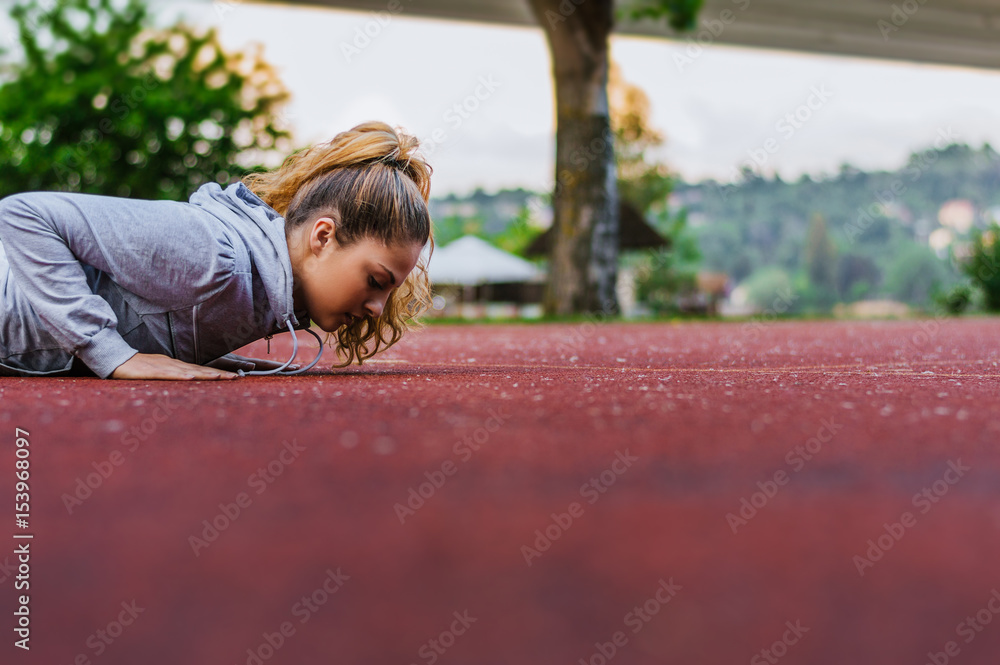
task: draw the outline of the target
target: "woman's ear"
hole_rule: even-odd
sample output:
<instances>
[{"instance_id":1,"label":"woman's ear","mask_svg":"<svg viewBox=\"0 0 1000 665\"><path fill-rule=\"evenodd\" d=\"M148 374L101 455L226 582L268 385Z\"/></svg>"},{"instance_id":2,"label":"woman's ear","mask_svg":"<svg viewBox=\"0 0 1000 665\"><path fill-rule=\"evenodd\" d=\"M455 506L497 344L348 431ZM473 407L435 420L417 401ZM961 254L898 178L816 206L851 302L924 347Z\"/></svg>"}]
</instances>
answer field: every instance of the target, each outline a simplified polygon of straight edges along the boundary
<instances>
[{"instance_id":1,"label":"woman's ear","mask_svg":"<svg viewBox=\"0 0 1000 665\"><path fill-rule=\"evenodd\" d=\"M337 239L336 234L339 223L339 216L335 215L328 215L317 218L313 223L312 230L310 234L309 242L311 250L315 253L319 253L331 249L338 249L340 245Z\"/></svg>"}]
</instances>

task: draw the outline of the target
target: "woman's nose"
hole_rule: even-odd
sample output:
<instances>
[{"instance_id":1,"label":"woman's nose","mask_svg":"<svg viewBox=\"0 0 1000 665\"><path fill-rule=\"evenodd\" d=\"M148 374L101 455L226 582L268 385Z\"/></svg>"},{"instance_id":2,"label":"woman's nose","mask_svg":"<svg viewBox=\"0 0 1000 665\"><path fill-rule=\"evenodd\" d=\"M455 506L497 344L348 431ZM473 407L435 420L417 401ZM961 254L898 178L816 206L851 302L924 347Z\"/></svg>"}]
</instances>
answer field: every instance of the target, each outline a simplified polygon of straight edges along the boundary
<instances>
[{"instance_id":1,"label":"woman's nose","mask_svg":"<svg viewBox=\"0 0 1000 665\"><path fill-rule=\"evenodd\" d=\"M381 314L383 310L385 302L388 296L385 296L381 298L369 300L366 304L366 309L370 316L377 319Z\"/></svg>"}]
</instances>

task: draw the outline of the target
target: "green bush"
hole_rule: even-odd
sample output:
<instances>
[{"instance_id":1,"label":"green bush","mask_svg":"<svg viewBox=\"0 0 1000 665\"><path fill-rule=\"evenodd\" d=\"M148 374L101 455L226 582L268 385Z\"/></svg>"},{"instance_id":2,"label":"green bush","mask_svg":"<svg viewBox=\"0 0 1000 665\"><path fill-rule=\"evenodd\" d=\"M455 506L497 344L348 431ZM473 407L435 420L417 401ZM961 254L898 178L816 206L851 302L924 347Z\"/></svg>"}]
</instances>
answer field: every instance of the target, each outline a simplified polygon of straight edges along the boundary
<instances>
[{"instance_id":1,"label":"green bush","mask_svg":"<svg viewBox=\"0 0 1000 665\"><path fill-rule=\"evenodd\" d=\"M963 313L968 309L971 304L973 295L972 288L966 284L960 284L955 286L950 290L935 296L935 301L943 310L952 315L958 315Z\"/></svg>"},{"instance_id":2,"label":"green bush","mask_svg":"<svg viewBox=\"0 0 1000 665\"><path fill-rule=\"evenodd\" d=\"M975 229L972 234L972 241L969 255L961 264L963 272L970 278L973 284L982 291L984 308L992 312L1000 312L1000 226L994 221L986 231Z\"/></svg>"},{"instance_id":3,"label":"green bush","mask_svg":"<svg viewBox=\"0 0 1000 665\"><path fill-rule=\"evenodd\" d=\"M670 238L671 244L669 248L652 252L638 262L636 274L636 297L639 302L646 303L655 313L674 313L680 310L678 299L693 297L697 291L696 280L701 257L696 237L687 226L686 212L682 210L671 222L668 230L664 235Z\"/></svg>"},{"instance_id":4,"label":"green bush","mask_svg":"<svg viewBox=\"0 0 1000 665\"><path fill-rule=\"evenodd\" d=\"M274 71L255 53L226 53L212 30L198 36L190 27L154 28L143 2L131 0L122 8L111 0L57 0L43 3L33 0L10 11L17 24L22 54L15 59L8 53L1 61L4 74L0 97L0 196L31 190L58 190L157 199L186 200L193 189L207 181L227 182L248 172L243 164L272 152L287 153L290 134L278 124L277 112L289 95Z\"/></svg>"},{"instance_id":5,"label":"green bush","mask_svg":"<svg viewBox=\"0 0 1000 665\"><path fill-rule=\"evenodd\" d=\"M783 269L771 266L757 269L742 285L746 290L748 302L761 311L769 312L784 313L795 310L803 296L801 292L801 284L797 289L791 276Z\"/></svg>"}]
</instances>

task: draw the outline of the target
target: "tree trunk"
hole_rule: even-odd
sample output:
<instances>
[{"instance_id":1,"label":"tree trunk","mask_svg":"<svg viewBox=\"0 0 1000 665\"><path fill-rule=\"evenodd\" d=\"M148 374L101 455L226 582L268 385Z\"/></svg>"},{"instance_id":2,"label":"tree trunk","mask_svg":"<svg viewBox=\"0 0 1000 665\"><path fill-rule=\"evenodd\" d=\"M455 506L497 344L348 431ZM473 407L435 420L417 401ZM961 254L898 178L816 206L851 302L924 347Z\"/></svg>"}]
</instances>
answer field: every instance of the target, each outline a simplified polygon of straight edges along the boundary
<instances>
[{"instance_id":1,"label":"tree trunk","mask_svg":"<svg viewBox=\"0 0 1000 665\"><path fill-rule=\"evenodd\" d=\"M556 90L557 121L555 186L553 194L554 238L544 305L546 315L594 312L617 314L619 310L616 294L618 247L618 225L617 186L613 137L610 125L607 91L608 64L608 40L613 24L613 0L529 0L536 18L546 33L552 58Z\"/></svg>"}]
</instances>

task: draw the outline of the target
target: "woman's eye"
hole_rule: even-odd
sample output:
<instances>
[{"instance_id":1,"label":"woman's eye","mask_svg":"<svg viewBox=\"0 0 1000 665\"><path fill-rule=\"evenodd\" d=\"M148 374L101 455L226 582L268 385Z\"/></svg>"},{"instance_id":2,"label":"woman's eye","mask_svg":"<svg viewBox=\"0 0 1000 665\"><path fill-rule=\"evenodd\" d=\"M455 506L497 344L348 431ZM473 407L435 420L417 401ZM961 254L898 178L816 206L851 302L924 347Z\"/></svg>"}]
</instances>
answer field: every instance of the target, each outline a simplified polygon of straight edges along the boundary
<instances>
[{"instance_id":1,"label":"woman's eye","mask_svg":"<svg viewBox=\"0 0 1000 665\"><path fill-rule=\"evenodd\" d=\"M380 289L382 288L380 284L372 277L370 275L369 282L370 284L373 288Z\"/></svg>"}]
</instances>

